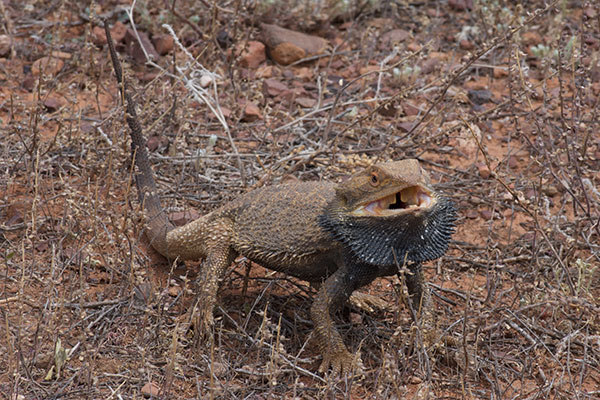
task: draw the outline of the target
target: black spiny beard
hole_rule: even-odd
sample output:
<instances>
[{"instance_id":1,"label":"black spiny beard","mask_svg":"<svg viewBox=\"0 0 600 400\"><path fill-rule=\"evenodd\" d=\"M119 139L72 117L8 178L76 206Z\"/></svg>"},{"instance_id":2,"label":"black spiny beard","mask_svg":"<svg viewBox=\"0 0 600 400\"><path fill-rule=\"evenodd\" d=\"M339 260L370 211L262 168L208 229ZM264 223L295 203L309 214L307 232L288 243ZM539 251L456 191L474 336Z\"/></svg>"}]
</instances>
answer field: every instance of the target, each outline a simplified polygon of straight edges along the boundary
<instances>
[{"instance_id":1,"label":"black spiny beard","mask_svg":"<svg viewBox=\"0 0 600 400\"><path fill-rule=\"evenodd\" d=\"M450 238L453 233L456 219L456 211L452 202L444 198L437 198L437 203L429 210L424 210L414 214L406 213L391 216L373 217L355 217L344 211L333 206L324 214L320 218L319 224L332 234L335 239L345 244L359 260L369 264L378 266L401 265L406 261L418 263L438 258L446 252Z\"/></svg>"}]
</instances>

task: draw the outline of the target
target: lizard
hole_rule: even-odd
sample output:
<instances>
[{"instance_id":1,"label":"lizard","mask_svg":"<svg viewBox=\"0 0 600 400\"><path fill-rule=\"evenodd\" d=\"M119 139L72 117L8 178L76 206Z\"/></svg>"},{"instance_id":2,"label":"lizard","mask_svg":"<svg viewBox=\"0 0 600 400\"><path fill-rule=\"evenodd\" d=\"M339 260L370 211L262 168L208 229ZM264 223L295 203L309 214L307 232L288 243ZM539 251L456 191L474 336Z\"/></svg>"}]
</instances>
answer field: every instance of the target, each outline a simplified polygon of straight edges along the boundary
<instances>
[{"instance_id":1,"label":"lizard","mask_svg":"<svg viewBox=\"0 0 600 400\"><path fill-rule=\"evenodd\" d=\"M323 358L319 370L323 372L347 373L360 368L360 359L348 350L333 322L333 316L356 290L370 283L376 278L397 274L401 266L408 266L409 273L405 277L411 308L422 316L430 315L431 300L420 263L441 257L446 251L455 226L456 212L452 202L432 189L429 175L415 158L379 163L360 171L341 183L322 181L277 184L252 190L187 224L177 227L170 222L161 204L149 157L145 139L136 114L135 103L128 91L106 21L105 28L110 54L124 104L130 136L138 198L142 208L145 234L154 250L170 260L203 260L195 306L191 311L197 336L207 334L213 323L213 311L219 284L228 268L239 254L266 268L284 273L314 284L318 289L310 309L317 344Z\"/></svg>"}]
</instances>

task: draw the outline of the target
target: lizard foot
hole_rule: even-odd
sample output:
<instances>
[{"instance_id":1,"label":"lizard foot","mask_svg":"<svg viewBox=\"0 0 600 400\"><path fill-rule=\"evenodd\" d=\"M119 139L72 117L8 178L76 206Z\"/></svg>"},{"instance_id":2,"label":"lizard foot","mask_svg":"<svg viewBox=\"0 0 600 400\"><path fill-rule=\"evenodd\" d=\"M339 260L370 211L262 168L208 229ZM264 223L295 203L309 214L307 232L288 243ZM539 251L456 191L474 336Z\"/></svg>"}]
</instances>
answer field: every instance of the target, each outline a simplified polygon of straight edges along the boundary
<instances>
[{"instance_id":1,"label":"lizard foot","mask_svg":"<svg viewBox=\"0 0 600 400\"><path fill-rule=\"evenodd\" d=\"M212 328L214 324L213 307L206 307L200 299L199 299L191 311L190 319L194 327L194 340L197 346L200 346L204 341L204 340L212 335Z\"/></svg>"},{"instance_id":2,"label":"lizard foot","mask_svg":"<svg viewBox=\"0 0 600 400\"><path fill-rule=\"evenodd\" d=\"M350 304L355 307L361 310L372 313L376 310L386 310L389 306L388 302L376 296L356 291L351 294L349 300Z\"/></svg>"},{"instance_id":3,"label":"lizard foot","mask_svg":"<svg viewBox=\"0 0 600 400\"><path fill-rule=\"evenodd\" d=\"M360 357L360 353L353 354L345 349L338 351L330 351L323 354L323 360L319 368L319 372L325 373L331 369L332 375L335 376L341 376L351 374L363 375L363 368L362 361Z\"/></svg>"},{"instance_id":4,"label":"lizard foot","mask_svg":"<svg viewBox=\"0 0 600 400\"><path fill-rule=\"evenodd\" d=\"M465 346L462 340L443 332L436 327L423 327L423 345L426 352L431 356L435 356L446 360L445 362L456 366L470 376L475 373L476 367L476 350L472 345L468 344Z\"/></svg>"}]
</instances>

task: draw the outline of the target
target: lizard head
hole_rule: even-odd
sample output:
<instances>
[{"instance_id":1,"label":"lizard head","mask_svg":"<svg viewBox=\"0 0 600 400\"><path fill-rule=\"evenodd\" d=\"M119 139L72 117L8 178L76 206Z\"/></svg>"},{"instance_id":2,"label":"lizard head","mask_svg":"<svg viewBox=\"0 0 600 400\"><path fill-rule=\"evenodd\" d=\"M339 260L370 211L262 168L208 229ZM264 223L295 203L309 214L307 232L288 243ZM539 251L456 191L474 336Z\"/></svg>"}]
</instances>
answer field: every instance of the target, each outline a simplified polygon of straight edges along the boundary
<instances>
[{"instance_id":1,"label":"lizard head","mask_svg":"<svg viewBox=\"0 0 600 400\"><path fill-rule=\"evenodd\" d=\"M354 216L390 216L405 213L414 213L422 209L427 209L433 206L436 200L430 188L430 178L426 171L421 169L417 160L409 159L380 164L372 166L354 175L336 188L336 194L345 204L346 210Z\"/></svg>"},{"instance_id":2,"label":"lizard head","mask_svg":"<svg viewBox=\"0 0 600 400\"><path fill-rule=\"evenodd\" d=\"M421 168L417 160L410 159L379 164L370 167L354 175L336 187L336 198L329 206L327 211L320 219L321 225L338 240L346 244L361 261L376 265L392 265L396 263L402 264L405 260L419 262L438 258L446 252L451 234L454 232L455 210L450 201L436 193L431 187L428 173Z\"/></svg>"}]
</instances>

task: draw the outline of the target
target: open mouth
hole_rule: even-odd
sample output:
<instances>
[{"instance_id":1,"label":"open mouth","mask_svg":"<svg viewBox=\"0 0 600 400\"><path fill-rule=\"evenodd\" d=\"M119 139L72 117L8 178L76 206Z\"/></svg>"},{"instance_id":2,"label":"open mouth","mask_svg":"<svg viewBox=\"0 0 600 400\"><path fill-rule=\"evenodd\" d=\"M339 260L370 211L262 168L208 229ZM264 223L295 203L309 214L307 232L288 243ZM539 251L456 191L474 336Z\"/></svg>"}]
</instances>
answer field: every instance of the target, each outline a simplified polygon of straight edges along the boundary
<instances>
[{"instance_id":1,"label":"open mouth","mask_svg":"<svg viewBox=\"0 0 600 400\"><path fill-rule=\"evenodd\" d=\"M356 216L388 216L413 211L420 209L427 209L433 205L435 201L430 192L424 188L419 186L411 186L400 191L376 200L364 204L355 209L352 214Z\"/></svg>"}]
</instances>

